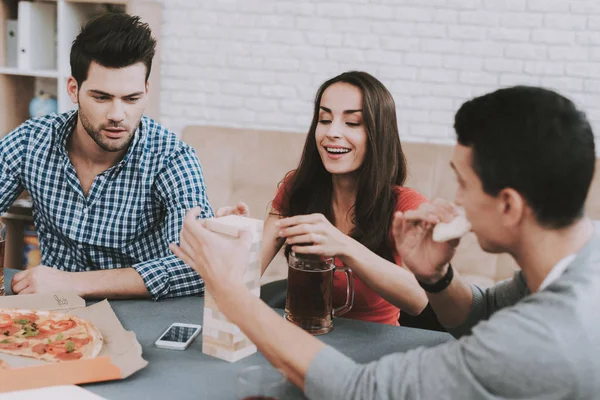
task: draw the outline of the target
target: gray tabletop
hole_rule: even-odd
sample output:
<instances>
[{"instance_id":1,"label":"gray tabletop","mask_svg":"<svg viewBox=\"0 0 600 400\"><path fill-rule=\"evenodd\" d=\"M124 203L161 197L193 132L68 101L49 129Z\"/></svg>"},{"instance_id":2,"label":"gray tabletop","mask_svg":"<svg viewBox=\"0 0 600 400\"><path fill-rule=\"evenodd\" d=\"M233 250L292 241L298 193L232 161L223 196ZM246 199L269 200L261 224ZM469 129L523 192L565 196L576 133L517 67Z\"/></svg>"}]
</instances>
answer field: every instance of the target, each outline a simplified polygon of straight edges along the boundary
<instances>
[{"instance_id":1,"label":"gray tabletop","mask_svg":"<svg viewBox=\"0 0 600 400\"><path fill-rule=\"evenodd\" d=\"M153 302L149 300L139 300L109 301L126 330L134 331L143 349L143 357L150 362L148 366L125 380L85 385L85 388L108 399L236 399L236 375L242 369L251 365L268 365L267 361L259 352L236 363L229 363L203 354L201 348L201 335L184 351L169 350L156 348L153 343L172 322L195 323L202 324L203 316L203 298L195 297L189 297ZM451 335L417 329L391 326L340 318L334 321L334 329L329 333L318 338L324 342L332 346L359 362L368 362L394 352L401 352L421 346L433 346L451 339ZM300 399L304 398L300 390L289 384L284 399ZM5 286L9 288L12 277L16 271L5 270Z\"/></svg>"}]
</instances>

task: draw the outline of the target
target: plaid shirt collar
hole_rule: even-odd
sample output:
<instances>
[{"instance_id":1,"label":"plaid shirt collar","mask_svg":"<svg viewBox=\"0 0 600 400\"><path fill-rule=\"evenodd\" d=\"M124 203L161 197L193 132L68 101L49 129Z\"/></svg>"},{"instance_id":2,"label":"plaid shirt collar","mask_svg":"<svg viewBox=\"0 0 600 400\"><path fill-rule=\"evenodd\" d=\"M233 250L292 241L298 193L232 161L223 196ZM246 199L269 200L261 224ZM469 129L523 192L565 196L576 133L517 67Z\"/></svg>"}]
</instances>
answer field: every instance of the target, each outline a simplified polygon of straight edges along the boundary
<instances>
[{"instance_id":1,"label":"plaid shirt collar","mask_svg":"<svg viewBox=\"0 0 600 400\"><path fill-rule=\"evenodd\" d=\"M78 116L77 110L74 110L67 113L59 115L53 122L53 126L56 132L55 141L58 150L61 155L68 158L67 148L68 140L72 135L76 127ZM148 132L147 120L142 118L126 153L124 157L114 166L109 169L122 169L127 163L136 149L138 145L143 146Z\"/></svg>"}]
</instances>

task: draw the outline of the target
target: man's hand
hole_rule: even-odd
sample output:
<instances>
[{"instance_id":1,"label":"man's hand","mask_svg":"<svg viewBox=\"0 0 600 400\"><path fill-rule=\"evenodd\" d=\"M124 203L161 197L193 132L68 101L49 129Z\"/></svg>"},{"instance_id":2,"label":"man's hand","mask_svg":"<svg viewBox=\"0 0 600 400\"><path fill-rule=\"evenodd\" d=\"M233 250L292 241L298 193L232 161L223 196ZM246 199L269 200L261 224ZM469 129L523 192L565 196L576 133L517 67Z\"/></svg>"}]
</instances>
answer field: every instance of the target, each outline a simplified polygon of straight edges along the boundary
<instances>
[{"instance_id":1,"label":"man's hand","mask_svg":"<svg viewBox=\"0 0 600 400\"><path fill-rule=\"evenodd\" d=\"M250 215L249 207L243 202L239 202L235 207L227 206L221 207L216 211L215 216L218 217L222 217L228 215L238 215L246 217L249 217Z\"/></svg>"},{"instance_id":2,"label":"man's hand","mask_svg":"<svg viewBox=\"0 0 600 400\"><path fill-rule=\"evenodd\" d=\"M75 291L79 296L80 294L75 281L73 273L63 271L50 267L41 265L18 273L13 277L11 287L14 293L19 294L50 293L64 291Z\"/></svg>"},{"instance_id":3,"label":"man's hand","mask_svg":"<svg viewBox=\"0 0 600 400\"><path fill-rule=\"evenodd\" d=\"M232 240L217 234L205 228L202 220L196 219L200 214L200 208L195 208L187 212L181 232L179 245L171 243L169 247L174 254L197 272L204 280L207 288L217 297L223 290L244 288L243 276L246 266L249 248L252 238L250 232L242 231L239 239Z\"/></svg>"},{"instance_id":4,"label":"man's hand","mask_svg":"<svg viewBox=\"0 0 600 400\"><path fill-rule=\"evenodd\" d=\"M432 203L423 204L416 210L403 213L397 212L394 217L393 226L393 233L397 250L402 260L403 264L413 272L419 281L426 283L434 283L440 280L446 273L448 264L455 252L459 239L441 243L433 241L432 235L433 227L439 222L450 222L458 213L454 206L444 200L437 200Z\"/></svg>"}]
</instances>

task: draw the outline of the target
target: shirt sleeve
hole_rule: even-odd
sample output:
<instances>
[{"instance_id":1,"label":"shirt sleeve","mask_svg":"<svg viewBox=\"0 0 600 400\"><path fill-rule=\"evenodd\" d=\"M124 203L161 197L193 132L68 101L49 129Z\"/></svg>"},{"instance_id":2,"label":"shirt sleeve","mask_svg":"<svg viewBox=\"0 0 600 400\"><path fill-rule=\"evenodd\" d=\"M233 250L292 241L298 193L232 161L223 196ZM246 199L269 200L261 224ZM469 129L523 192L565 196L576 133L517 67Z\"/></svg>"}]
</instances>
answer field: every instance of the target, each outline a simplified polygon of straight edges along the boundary
<instances>
[{"instance_id":1,"label":"shirt sleeve","mask_svg":"<svg viewBox=\"0 0 600 400\"><path fill-rule=\"evenodd\" d=\"M470 334L473 327L481 321L487 320L497 311L515 304L529 293L526 283L521 271L516 271L513 277L505 280L488 289L484 290L473 284L471 286L473 294L473 304L469 315L464 323L457 327L446 329L455 337L459 337Z\"/></svg>"},{"instance_id":2,"label":"shirt sleeve","mask_svg":"<svg viewBox=\"0 0 600 400\"><path fill-rule=\"evenodd\" d=\"M282 213L285 205L286 198L287 192L289 185L290 180L292 177L294 172L289 172L284 178L278 187L275 197L272 202L272 208L279 213Z\"/></svg>"},{"instance_id":3,"label":"shirt sleeve","mask_svg":"<svg viewBox=\"0 0 600 400\"><path fill-rule=\"evenodd\" d=\"M188 210L195 207L201 207L201 218L209 218L214 215L207 196L204 180L200 163L195 153L191 147L184 145L167 167L157 178L156 187L159 199L166 205L166 214L163 227L164 246L168 247L169 243L178 243L184 217ZM154 301L163 298L202 294L204 290L204 282L198 273L174 255L170 255L165 257L136 264L132 266L141 276Z\"/></svg>"},{"instance_id":4,"label":"shirt sleeve","mask_svg":"<svg viewBox=\"0 0 600 400\"><path fill-rule=\"evenodd\" d=\"M539 302L531 302L520 307L512 307L498 312L491 320L482 322L474 328L471 335L430 348L419 348L403 353L392 354L367 364L359 364L329 346L319 352L310 364L305 381L305 392L309 399L480 399L505 398L577 398L577 367L570 358L562 337L553 328L548 313L554 312Z\"/></svg>"},{"instance_id":5,"label":"shirt sleeve","mask_svg":"<svg viewBox=\"0 0 600 400\"><path fill-rule=\"evenodd\" d=\"M419 192L413 189L405 187L397 187L398 198L396 211L406 212L406 211L418 209L423 203L428 203L429 201L427 197Z\"/></svg>"},{"instance_id":6,"label":"shirt sleeve","mask_svg":"<svg viewBox=\"0 0 600 400\"><path fill-rule=\"evenodd\" d=\"M12 204L24 189L21 178L22 167L25 145L25 131L28 125L25 123L3 138L0 142L0 215L5 213Z\"/></svg>"}]
</instances>

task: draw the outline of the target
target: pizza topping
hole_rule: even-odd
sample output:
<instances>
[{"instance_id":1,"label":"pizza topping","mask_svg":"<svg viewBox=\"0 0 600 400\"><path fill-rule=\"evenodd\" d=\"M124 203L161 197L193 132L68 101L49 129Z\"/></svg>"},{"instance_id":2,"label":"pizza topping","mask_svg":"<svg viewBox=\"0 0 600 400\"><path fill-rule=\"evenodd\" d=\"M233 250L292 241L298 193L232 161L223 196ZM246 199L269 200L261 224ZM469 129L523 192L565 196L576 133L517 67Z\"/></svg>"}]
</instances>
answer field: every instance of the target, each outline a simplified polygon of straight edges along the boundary
<instances>
[{"instance_id":1,"label":"pizza topping","mask_svg":"<svg viewBox=\"0 0 600 400\"><path fill-rule=\"evenodd\" d=\"M16 325L14 325L7 328L6 328L5 336L10 336L20 331L21 331L21 327ZM7 335L6 333L7 331L8 333Z\"/></svg>"},{"instance_id":2,"label":"pizza topping","mask_svg":"<svg viewBox=\"0 0 600 400\"><path fill-rule=\"evenodd\" d=\"M23 336L26 337L33 337L38 335L39 333L39 331L35 323L30 324L32 325L27 324L22 326L24 332Z\"/></svg>"},{"instance_id":3,"label":"pizza topping","mask_svg":"<svg viewBox=\"0 0 600 400\"><path fill-rule=\"evenodd\" d=\"M74 350L75 343L74 342L69 340L65 344L66 350L67 348L67 353L72 353Z\"/></svg>"},{"instance_id":4,"label":"pizza topping","mask_svg":"<svg viewBox=\"0 0 600 400\"><path fill-rule=\"evenodd\" d=\"M12 317L8 314L4 313L1 313L0 316L0 328L5 328L10 326L14 324Z\"/></svg>"},{"instance_id":5,"label":"pizza topping","mask_svg":"<svg viewBox=\"0 0 600 400\"><path fill-rule=\"evenodd\" d=\"M76 346L76 348L79 348L89 343L90 342L90 338L89 337L83 338L78 338L70 337L66 340L73 342Z\"/></svg>"},{"instance_id":6,"label":"pizza topping","mask_svg":"<svg viewBox=\"0 0 600 400\"><path fill-rule=\"evenodd\" d=\"M10 342L6 343L0 343L0 349L11 350L16 350L21 348L25 348L29 347L29 342L26 342L28 341L18 343L16 342Z\"/></svg>"},{"instance_id":7,"label":"pizza topping","mask_svg":"<svg viewBox=\"0 0 600 400\"><path fill-rule=\"evenodd\" d=\"M79 352L73 352L69 353L64 353L58 354L57 353L56 358L62 361L76 360L82 358L83 354Z\"/></svg>"},{"instance_id":8,"label":"pizza topping","mask_svg":"<svg viewBox=\"0 0 600 400\"><path fill-rule=\"evenodd\" d=\"M40 343L32 347L32 351L38 354L42 354L46 353L46 349L47 345L42 343Z\"/></svg>"},{"instance_id":9,"label":"pizza topping","mask_svg":"<svg viewBox=\"0 0 600 400\"><path fill-rule=\"evenodd\" d=\"M22 324L31 323L36 321L40 318L36 315L31 313L26 313L28 314L19 314L13 317L13 318L17 323Z\"/></svg>"},{"instance_id":10,"label":"pizza topping","mask_svg":"<svg viewBox=\"0 0 600 400\"><path fill-rule=\"evenodd\" d=\"M56 341L52 343L46 345L46 352L50 353L55 355L65 353L72 353L77 349L81 348L83 344L83 340L79 340L75 339L73 341L70 337L68 340Z\"/></svg>"},{"instance_id":11,"label":"pizza topping","mask_svg":"<svg viewBox=\"0 0 600 400\"><path fill-rule=\"evenodd\" d=\"M76 326L76 322L70 319L68 320L63 320L57 321L49 319L41 322L37 326L39 330L43 333L55 333L68 330Z\"/></svg>"}]
</instances>

